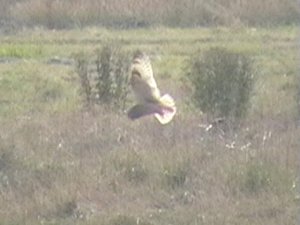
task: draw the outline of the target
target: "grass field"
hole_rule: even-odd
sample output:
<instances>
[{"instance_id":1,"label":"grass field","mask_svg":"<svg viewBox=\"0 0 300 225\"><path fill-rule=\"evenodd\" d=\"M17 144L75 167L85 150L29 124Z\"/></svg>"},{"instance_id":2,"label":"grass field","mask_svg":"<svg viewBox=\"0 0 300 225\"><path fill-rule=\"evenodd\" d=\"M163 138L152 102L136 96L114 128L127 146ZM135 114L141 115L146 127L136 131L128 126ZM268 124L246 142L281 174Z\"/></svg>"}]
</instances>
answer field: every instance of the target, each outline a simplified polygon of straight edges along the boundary
<instances>
[{"instance_id":1,"label":"grass field","mask_svg":"<svg viewBox=\"0 0 300 225\"><path fill-rule=\"evenodd\" d=\"M16 34L0 36L0 224L8 225L17 224L105 224L109 225L154 224L214 224L218 225L225 224L297 224L299 220L299 152L300 147L299 106L297 96L300 90L297 27L288 26L275 28L215 28L181 29L160 28L129 30L113 30L89 27L81 30L56 31L36 30L24 30ZM134 122L128 120L126 114L109 111L101 105L86 109L80 94L80 82L75 70L73 55L81 51L91 53L107 41L119 42L129 53L139 48L147 52L152 59L155 75L162 90L167 91L176 99L178 114L172 123L162 127L152 117ZM255 86L248 114L239 130L204 129L208 122L200 111L191 107L189 88L183 81L187 59L197 50L205 50L218 45L253 57L256 69Z\"/></svg>"}]
</instances>

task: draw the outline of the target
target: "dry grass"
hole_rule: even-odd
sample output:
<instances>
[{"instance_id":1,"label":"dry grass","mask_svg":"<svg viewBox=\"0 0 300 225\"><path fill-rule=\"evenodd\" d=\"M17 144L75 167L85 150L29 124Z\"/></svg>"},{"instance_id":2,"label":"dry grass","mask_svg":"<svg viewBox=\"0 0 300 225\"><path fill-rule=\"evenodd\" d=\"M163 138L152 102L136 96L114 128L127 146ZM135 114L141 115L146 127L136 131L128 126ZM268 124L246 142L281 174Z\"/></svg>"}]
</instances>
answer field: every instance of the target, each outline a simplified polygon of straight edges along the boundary
<instances>
[{"instance_id":1,"label":"dry grass","mask_svg":"<svg viewBox=\"0 0 300 225\"><path fill-rule=\"evenodd\" d=\"M189 0L183 2L179 0L159 1L148 0L138 1L128 0L120 2L115 0L95 1L96 0L57 1L47 0L43 1L37 0L27 0L18 2L12 1L2 0L3 11L8 18L24 25L36 26L44 26L51 29L55 28L80 27L93 24L97 25L113 27L142 27L160 24L165 25L191 27L197 26L218 25L242 26L245 25L266 25L291 24L299 22L299 9L296 1L292 0L278 1L271 0L255 1L238 0L227 2L229 1L220 0L209 2L201 0Z\"/></svg>"},{"instance_id":2,"label":"dry grass","mask_svg":"<svg viewBox=\"0 0 300 225\"><path fill-rule=\"evenodd\" d=\"M263 121L252 121L251 126L247 125L237 133L222 133L216 126L207 132L202 126L203 121L193 114L179 115L171 126L162 127L152 118L132 123L123 116L107 112L101 107L89 112L81 112L69 115L41 116L34 118L20 119L14 124L3 125L1 132L0 172L1 203L0 212L1 220L6 224L25 222L32 224L43 223L66 224L71 221L81 224L87 224L102 220L109 224L118 224L106 219L122 215L128 220L132 217L151 224L163 224L167 223L180 224L196 223L205 224L266 224L296 224L297 214L297 187L300 183L295 173L299 167L297 152L299 148L299 128L291 123L272 122L267 124ZM275 129L281 126L285 128Z\"/></svg>"},{"instance_id":3,"label":"dry grass","mask_svg":"<svg viewBox=\"0 0 300 225\"><path fill-rule=\"evenodd\" d=\"M274 29L233 29L225 28L203 29L159 29L122 31L91 28L82 30L51 32L38 30L22 32L18 35L1 36L2 59L9 59L8 63L0 63L0 223L5 225L16 224L108 224L249 224L296 224L299 210L299 130L296 95L299 90L297 70L296 30L293 26ZM137 48L147 51L153 60L155 74L162 91L168 90L176 100L178 111L174 121L167 126L160 126L153 117L134 122L128 120L125 113L116 113L100 105L89 109L83 109L78 91L79 81L73 64L48 63L66 58L70 60L73 53L82 50L91 52L106 39L111 40L118 39L129 52ZM253 58L259 72L255 78L255 90L251 100L252 106L249 113L238 129L233 130L220 124L209 129L210 120L186 103L190 100L189 87L181 81L186 58L197 49L204 50L213 46L223 46L248 54ZM38 46L31 50L30 46Z\"/></svg>"}]
</instances>

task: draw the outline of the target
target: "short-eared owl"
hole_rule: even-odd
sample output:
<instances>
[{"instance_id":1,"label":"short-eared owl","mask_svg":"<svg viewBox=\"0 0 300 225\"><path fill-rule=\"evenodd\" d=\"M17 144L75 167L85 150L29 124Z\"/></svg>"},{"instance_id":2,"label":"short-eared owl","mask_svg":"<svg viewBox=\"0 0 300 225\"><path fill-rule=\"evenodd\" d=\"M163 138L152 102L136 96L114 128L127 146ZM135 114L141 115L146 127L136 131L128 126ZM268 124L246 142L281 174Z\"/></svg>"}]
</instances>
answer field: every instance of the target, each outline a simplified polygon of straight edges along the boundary
<instances>
[{"instance_id":1,"label":"short-eared owl","mask_svg":"<svg viewBox=\"0 0 300 225\"><path fill-rule=\"evenodd\" d=\"M138 102L138 103L129 110L128 115L132 120L148 115L154 115L157 120L162 124L169 123L175 115L176 111L175 103L172 97L168 94L161 96L160 92L158 88L155 80L153 76L153 72L149 57L144 53L138 51L134 56L131 67L131 76L130 80L131 86Z\"/></svg>"}]
</instances>

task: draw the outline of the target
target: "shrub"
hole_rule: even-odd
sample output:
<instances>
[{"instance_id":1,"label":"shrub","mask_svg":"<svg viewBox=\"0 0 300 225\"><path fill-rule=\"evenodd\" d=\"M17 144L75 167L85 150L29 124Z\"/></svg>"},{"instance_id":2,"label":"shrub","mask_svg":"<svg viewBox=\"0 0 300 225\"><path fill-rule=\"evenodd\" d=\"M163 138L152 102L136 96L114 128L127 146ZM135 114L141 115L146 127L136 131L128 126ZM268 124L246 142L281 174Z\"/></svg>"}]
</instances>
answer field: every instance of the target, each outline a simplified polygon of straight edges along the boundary
<instances>
[{"instance_id":1,"label":"shrub","mask_svg":"<svg viewBox=\"0 0 300 225\"><path fill-rule=\"evenodd\" d=\"M183 169L177 168L175 169L170 171L166 169L164 173L165 176L164 176L166 184L173 189L183 186L186 180L187 175L187 171Z\"/></svg>"},{"instance_id":2,"label":"shrub","mask_svg":"<svg viewBox=\"0 0 300 225\"><path fill-rule=\"evenodd\" d=\"M129 91L129 66L130 64L129 59L125 53L120 47L120 46L113 43L105 43L101 49L96 50L95 55L88 58L88 56L82 53L78 54L75 58L76 64L76 69L79 76L83 92L88 103L94 102L97 103L103 103L118 109L124 109L126 103L127 95Z\"/></svg>"},{"instance_id":3,"label":"shrub","mask_svg":"<svg viewBox=\"0 0 300 225\"><path fill-rule=\"evenodd\" d=\"M106 224L109 225L134 225L138 224L143 225L151 225L151 223L145 220L141 219L140 218L128 215L117 215L110 219Z\"/></svg>"},{"instance_id":4,"label":"shrub","mask_svg":"<svg viewBox=\"0 0 300 225\"><path fill-rule=\"evenodd\" d=\"M240 192L248 195L252 195L270 191L278 193L286 193L290 191L291 177L289 173L285 170L273 164L256 160L247 163L237 170L237 169L233 167L228 178L228 183L231 190L234 193Z\"/></svg>"},{"instance_id":5,"label":"shrub","mask_svg":"<svg viewBox=\"0 0 300 225\"><path fill-rule=\"evenodd\" d=\"M77 213L78 208L77 203L75 199L71 199L62 202L58 204L57 203L56 210L56 214L58 217L65 218L72 217L76 217L78 212Z\"/></svg>"},{"instance_id":6,"label":"shrub","mask_svg":"<svg viewBox=\"0 0 300 225\"><path fill-rule=\"evenodd\" d=\"M129 59L119 46L113 46L113 43L105 45L100 51L97 51L96 67L97 67L96 89L99 100L103 101L103 102L112 104L116 106L120 106L121 108L125 107L126 100L128 92L129 72L129 66L130 64Z\"/></svg>"},{"instance_id":7,"label":"shrub","mask_svg":"<svg viewBox=\"0 0 300 225\"><path fill-rule=\"evenodd\" d=\"M300 125L300 78L298 75L297 84L298 82L297 87L297 93L296 95L297 107L298 119L297 117L299 127Z\"/></svg>"},{"instance_id":8,"label":"shrub","mask_svg":"<svg viewBox=\"0 0 300 225\"><path fill-rule=\"evenodd\" d=\"M165 186L172 189L175 189L183 186L186 182L188 174L190 168L189 166L189 162L184 160L185 161L176 161L168 162L164 165L163 170L163 177L162 175L163 181L163 185L167 185Z\"/></svg>"},{"instance_id":9,"label":"shrub","mask_svg":"<svg viewBox=\"0 0 300 225\"><path fill-rule=\"evenodd\" d=\"M122 157L118 156L113 162L115 168L117 172L121 174L125 178L129 181L136 184L141 183L147 179L148 175L148 171L144 164L143 160L138 154L134 153L127 153L129 154L124 154Z\"/></svg>"},{"instance_id":10,"label":"shrub","mask_svg":"<svg viewBox=\"0 0 300 225\"><path fill-rule=\"evenodd\" d=\"M194 89L193 96L195 105L200 108L203 112L211 114L218 117L224 117L228 119L240 119L245 115L248 104L253 84L253 72L251 59L244 54L240 53L237 53L218 47L207 50L207 51L202 54L198 53L192 56L189 63L190 67L188 71L187 77L192 83Z\"/></svg>"},{"instance_id":11,"label":"shrub","mask_svg":"<svg viewBox=\"0 0 300 225\"><path fill-rule=\"evenodd\" d=\"M240 186L241 190L242 190L249 193L257 193L257 192L266 188L271 184L271 177L269 169L261 164L255 163L257 164L251 164L247 167L244 175L242 184Z\"/></svg>"},{"instance_id":12,"label":"shrub","mask_svg":"<svg viewBox=\"0 0 300 225\"><path fill-rule=\"evenodd\" d=\"M84 96L85 99L88 104L90 103L90 99L92 94L91 89L92 89L91 86L88 76L88 63L87 56L82 52L75 55L76 69L78 75L79 75L81 87L81 91Z\"/></svg>"}]
</instances>

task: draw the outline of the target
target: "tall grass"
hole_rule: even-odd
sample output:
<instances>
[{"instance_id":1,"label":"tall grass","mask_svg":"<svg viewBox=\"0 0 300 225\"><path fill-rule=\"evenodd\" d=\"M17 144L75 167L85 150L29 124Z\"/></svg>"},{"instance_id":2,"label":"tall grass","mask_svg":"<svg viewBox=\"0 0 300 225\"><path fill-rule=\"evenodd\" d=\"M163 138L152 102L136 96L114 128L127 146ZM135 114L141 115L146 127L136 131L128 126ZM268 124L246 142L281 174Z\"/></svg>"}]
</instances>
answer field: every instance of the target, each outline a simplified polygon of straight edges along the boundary
<instances>
[{"instance_id":1,"label":"tall grass","mask_svg":"<svg viewBox=\"0 0 300 225\"><path fill-rule=\"evenodd\" d=\"M8 3L8 0L3 2L5 3L7 10L11 9L11 18L23 24L33 26L44 26L51 29L55 28L80 27L88 25L96 25L128 28L129 27L140 27L157 25L180 26L184 27L228 25L234 26L249 25L263 25L293 24L299 22L299 9L296 0L275 1L271 0L255 1L238 0L229 2L222 0L212 1L194 0L182 1L178 0L160 1L146 0L140 1L126 0L121 2L117 1L99 1L91 0L85 1L81 0L71 1L57 1L47 0L43 1L37 0L27 0L16 3Z\"/></svg>"}]
</instances>

